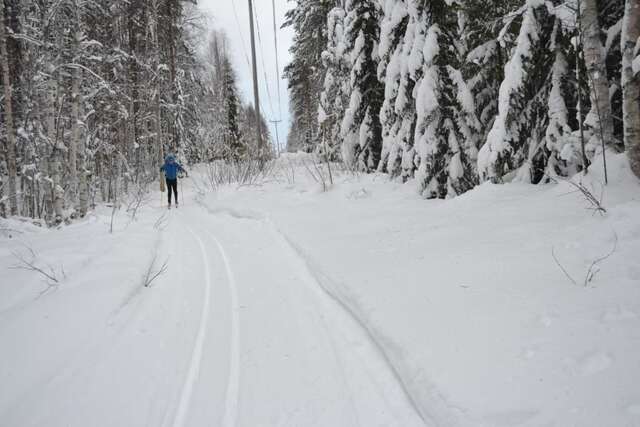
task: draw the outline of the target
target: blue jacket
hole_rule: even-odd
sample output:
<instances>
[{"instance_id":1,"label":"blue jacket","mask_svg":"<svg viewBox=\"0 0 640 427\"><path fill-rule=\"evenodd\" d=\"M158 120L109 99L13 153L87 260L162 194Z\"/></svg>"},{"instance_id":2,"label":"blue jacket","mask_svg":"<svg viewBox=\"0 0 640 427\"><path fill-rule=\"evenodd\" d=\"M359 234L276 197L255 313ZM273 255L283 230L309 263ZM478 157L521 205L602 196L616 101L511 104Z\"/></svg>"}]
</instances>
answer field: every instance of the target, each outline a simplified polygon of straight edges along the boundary
<instances>
[{"instance_id":1,"label":"blue jacket","mask_svg":"<svg viewBox=\"0 0 640 427\"><path fill-rule=\"evenodd\" d=\"M172 155L168 155L165 160L165 164L159 170L164 171L166 179L173 180L177 179L177 175L179 171L185 171L180 164L177 163Z\"/></svg>"}]
</instances>

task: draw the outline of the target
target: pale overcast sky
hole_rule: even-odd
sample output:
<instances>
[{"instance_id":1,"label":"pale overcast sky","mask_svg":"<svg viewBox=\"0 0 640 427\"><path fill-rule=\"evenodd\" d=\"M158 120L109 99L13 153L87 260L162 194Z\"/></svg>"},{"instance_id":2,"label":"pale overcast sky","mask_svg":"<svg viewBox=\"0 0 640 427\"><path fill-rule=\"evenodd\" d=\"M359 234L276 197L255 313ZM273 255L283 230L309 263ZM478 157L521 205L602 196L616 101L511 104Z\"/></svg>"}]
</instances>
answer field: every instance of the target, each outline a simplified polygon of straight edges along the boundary
<instances>
[{"instance_id":1,"label":"pale overcast sky","mask_svg":"<svg viewBox=\"0 0 640 427\"><path fill-rule=\"evenodd\" d=\"M280 144L284 147L289 126L289 119L287 81L281 78L283 68L289 61L290 55L288 51L292 40L292 33L290 29L280 29L284 20L285 11L293 4L285 0L275 0L277 36L278 40L278 56L280 68L280 76L276 77L276 56L274 42L272 4L272 0L254 0L261 40L260 44L256 33L257 58L259 79L260 101L262 112L267 120L282 120L279 127ZM215 28L224 30L229 38L231 45L232 58L238 73L238 84L245 100L253 104L253 93L251 75L251 69L247 61L251 61L250 50L248 0L198 0L198 7L213 17L212 24ZM273 123L269 123L274 142L276 136ZM278 99L278 78L280 82L280 106ZM265 70L266 76L270 97L267 92L267 84L265 84Z\"/></svg>"}]
</instances>

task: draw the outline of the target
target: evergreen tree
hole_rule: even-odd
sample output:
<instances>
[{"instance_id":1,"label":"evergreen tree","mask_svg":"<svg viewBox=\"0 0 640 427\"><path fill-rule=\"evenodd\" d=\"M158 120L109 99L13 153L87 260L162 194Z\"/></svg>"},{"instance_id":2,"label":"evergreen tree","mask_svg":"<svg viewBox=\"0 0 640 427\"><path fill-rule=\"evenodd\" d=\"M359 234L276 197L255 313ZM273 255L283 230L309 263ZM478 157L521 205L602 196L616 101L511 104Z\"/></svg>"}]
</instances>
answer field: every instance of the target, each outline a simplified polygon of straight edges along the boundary
<instances>
[{"instance_id":1,"label":"evergreen tree","mask_svg":"<svg viewBox=\"0 0 640 427\"><path fill-rule=\"evenodd\" d=\"M327 46L322 55L322 59L325 72L324 86L320 98L320 103L318 113L319 135L321 142L319 148L320 154L331 160L338 160L342 143L340 131L341 122L348 102L349 86L349 69L344 50L344 24L345 12L343 8L337 7L330 11L328 18L328 37Z\"/></svg>"},{"instance_id":2,"label":"evergreen tree","mask_svg":"<svg viewBox=\"0 0 640 427\"><path fill-rule=\"evenodd\" d=\"M497 117L479 154L478 167L481 180L503 181L505 174L516 173L519 179L534 183L541 181L544 177L549 152L544 142L548 123L548 98L553 80L552 76L556 61L563 57L556 55L556 46L563 34L561 26L544 2L536 0L528 0L522 12L519 33L513 53L505 68L504 79L501 84Z\"/></svg>"},{"instance_id":3,"label":"evergreen tree","mask_svg":"<svg viewBox=\"0 0 640 427\"><path fill-rule=\"evenodd\" d=\"M476 181L471 160L475 157L476 149L474 140L468 138L474 133L466 128L469 121L466 116L474 116L475 114L469 91L459 70L461 64L457 40L458 19L457 4L447 6L444 0L432 0L426 5L422 17L427 20L428 25L423 52L424 58L423 75L418 84L416 103L417 109L416 142L419 159L418 179L419 191L426 198L442 198L459 194L473 187Z\"/></svg>"},{"instance_id":4,"label":"evergreen tree","mask_svg":"<svg viewBox=\"0 0 640 427\"><path fill-rule=\"evenodd\" d=\"M632 171L640 179L640 107L638 101L640 97L640 41L640 4L639 0L626 0L621 40L622 64L623 107L624 117L624 141Z\"/></svg>"},{"instance_id":5,"label":"evergreen tree","mask_svg":"<svg viewBox=\"0 0 640 427\"><path fill-rule=\"evenodd\" d=\"M341 125L341 135L343 139L342 153L343 159L347 165L353 169L370 172L377 168L380 160L382 145L382 132L379 115L384 96L384 88L377 77L378 62L376 49L379 38L379 27L378 23L381 11L376 0L347 0L345 9L347 13L345 20L345 53L349 56L351 68L350 77L350 86L351 90L348 107Z\"/></svg>"},{"instance_id":6,"label":"evergreen tree","mask_svg":"<svg viewBox=\"0 0 640 427\"><path fill-rule=\"evenodd\" d=\"M284 75L288 80L290 96L290 105L292 117L292 127L288 140L288 151L303 150L309 152L313 151L320 142L318 136L318 121L319 95L322 90L324 79L325 70L322 63L322 53L327 45L327 17L335 2L331 0L295 0L295 6L287 12L284 27L292 27L294 31L294 38L290 52L292 57L291 62L284 68Z\"/></svg>"},{"instance_id":7,"label":"evergreen tree","mask_svg":"<svg viewBox=\"0 0 640 427\"><path fill-rule=\"evenodd\" d=\"M385 95L380 114L383 141L381 159L378 169L382 172L389 172L392 177L399 176L401 172L402 142L400 135L403 123L403 113L408 100L405 88L401 86L407 82L402 78L407 76L406 57L407 51L404 43L405 35L408 29L409 15L407 3L403 0L390 0L384 3L383 16L381 27L380 44L378 50L380 61L378 65L378 78L384 85Z\"/></svg>"},{"instance_id":8,"label":"evergreen tree","mask_svg":"<svg viewBox=\"0 0 640 427\"><path fill-rule=\"evenodd\" d=\"M621 39L625 0L598 0L597 4L600 28L603 34L606 71L610 90L610 98L614 137L614 140L617 145L616 149L622 149L623 133L623 98L621 78L622 78L622 62Z\"/></svg>"}]
</instances>

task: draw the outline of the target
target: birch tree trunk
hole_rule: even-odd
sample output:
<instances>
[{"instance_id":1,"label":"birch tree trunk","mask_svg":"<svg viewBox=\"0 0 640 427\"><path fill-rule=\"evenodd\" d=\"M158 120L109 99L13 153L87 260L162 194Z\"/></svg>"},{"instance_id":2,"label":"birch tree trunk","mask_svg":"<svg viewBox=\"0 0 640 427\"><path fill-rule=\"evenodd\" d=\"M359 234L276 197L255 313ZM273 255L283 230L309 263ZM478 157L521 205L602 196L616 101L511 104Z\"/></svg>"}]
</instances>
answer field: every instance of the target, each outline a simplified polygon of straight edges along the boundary
<instances>
[{"instance_id":1,"label":"birch tree trunk","mask_svg":"<svg viewBox=\"0 0 640 427\"><path fill-rule=\"evenodd\" d=\"M69 174L69 192L72 206L79 212L79 196L78 157L78 153L81 143L81 133L80 112L82 100L81 92L82 78L82 70L78 67L81 55L81 43L82 37L80 15L80 7L77 0L74 0L74 19L75 31L73 34L73 49L74 55L72 60L71 93L71 137L69 143L69 154L68 158Z\"/></svg>"},{"instance_id":2,"label":"birch tree trunk","mask_svg":"<svg viewBox=\"0 0 640 427\"><path fill-rule=\"evenodd\" d=\"M74 101L72 114L74 123L73 134L73 139L76 151L77 165L76 173L78 205L79 215L84 218L88 210L89 190L89 174L86 167L86 158L85 135L83 131L85 125L82 119L83 113L83 98L81 90L81 83L83 79L83 73L81 69L76 69L74 76L74 84L78 87L73 89L76 98ZM80 31L76 37L81 37Z\"/></svg>"},{"instance_id":3,"label":"birch tree trunk","mask_svg":"<svg viewBox=\"0 0 640 427\"><path fill-rule=\"evenodd\" d=\"M129 106L129 121L130 125L128 155L130 159L135 159L135 181L138 182L140 172L142 168L141 161L140 146L138 136L137 122L139 105L138 84L138 67L136 61L136 56L138 51L137 28L134 18L138 7L134 2L130 2L129 11L126 22L127 28L127 35L129 51L128 68L128 78L130 99Z\"/></svg>"},{"instance_id":4,"label":"birch tree trunk","mask_svg":"<svg viewBox=\"0 0 640 427\"><path fill-rule=\"evenodd\" d=\"M634 73L633 64L636 54L637 45L640 34L640 0L626 0L625 11L621 40L622 60L623 109L624 131L624 141L631 167L636 176L640 179L640 74Z\"/></svg>"},{"instance_id":5,"label":"birch tree trunk","mask_svg":"<svg viewBox=\"0 0 640 427\"><path fill-rule=\"evenodd\" d=\"M80 92L81 80L81 71L78 67L74 67L72 74L72 85L71 132L72 136L69 145L69 161L70 181L71 187L69 191L74 205L78 202L78 168L77 164L78 156L78 147L80 144L81 135L80 118L80 110L81 96ZM79 31L76 35L76 39L80 36Z\"/></svg>"},{"instance_id":6,"label":"birch tree trunk","mask_svg":"<svg viewBox=\"0 0 640 427\"><path fill-rule=\"evenodd\" d=\"M163 160L164 150L162 138L161 106L160 98L161 96L161 81L160 58L160 52L158 30L159 19L158 14L158 0L153 1L153 14L152 21L154 51L154 63L156 75L155 96L155 127L156 139L158 147L158 163L162 164ZM160 175L160 179L162 180L162 175Z\"/></svg>"},{"instance_id":7,"label":"birch tree trunk","mask_svg":"<svg viewBox=\"0 0 640 427\"><path fill-rule=\"evenodd\" d=\"M582 35L584 50L584 58L586 65L589 81L592 110L598 122L599 130L599 136L605 144L611 145L615 143L610 99L609 98L609 85L607 77L604 49L601 40L601 31L598 19L598 13L597 0L581 0L581 17L580 28Z\"/></svg>"},{"instance_id":8,"label":"birch tree trunk","mask_svg":"<svg viewBox=\"0 0 640 427\"><path fill-rule=\"evenodd\" d=\"M5 19L4 0L0 0L0 48L2 75L4 91L4 103L5 109L4 113L6 134L7 134L6 154L8 173L8 192L10 211L10 215L18 215L18 209L16 183L17 172L16 161L16 138L13 119L12 90L8 58L6 38L6 28Z\"/></svg>"},{"instance_id":9,"label":"birch tree trunk","mask_svg":"<svg viewBox=\"0 0 640 427\"><path fill-rule=\"evenodd\" d=\"M70 150L71 193L74 204L78 211L80 216L86 216L88 200L88 189L85 168L85 162L83 136L83 128L84 124L81 119L83 98L82 94L83 74L83 70L76 65L73 70L72 79L72 134ZM82 30L82 22L80 18L80 3L76 0L75 2L75 21L76 29L74 37L75 58L73 62L78 63L82 53L82 48L81 44L84 37Z\"/></svg>"},{"instance_id":10,"label":"birch tree trunk","mask_svg":"<svg viewBox=\"0 0 640 427\"><path fill-rule=\"evenodd\" d=\"M61 185L61 155L57 136L56 119L57 82L55 76L54 66L50 65L49 69L50 75L47 87L48 91L47 98L47 136L51 149L50 174L52 180L51 183L51 190L50 194L53 208L54 220L57 223L61 222L63 214L62 209L62 204L64 192Z\"/></svg>"}]
</instances>

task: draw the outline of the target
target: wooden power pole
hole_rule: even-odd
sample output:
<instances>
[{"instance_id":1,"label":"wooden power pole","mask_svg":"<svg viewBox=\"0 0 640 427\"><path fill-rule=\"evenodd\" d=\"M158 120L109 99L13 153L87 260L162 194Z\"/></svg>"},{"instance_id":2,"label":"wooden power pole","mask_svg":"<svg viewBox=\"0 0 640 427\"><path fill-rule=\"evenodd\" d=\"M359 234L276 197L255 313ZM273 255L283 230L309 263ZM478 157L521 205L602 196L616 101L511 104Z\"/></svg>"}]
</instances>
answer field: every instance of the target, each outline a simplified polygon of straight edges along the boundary
<instances>
[{"instance_id":1,"label":"wooden power pole","mask_svg":"<svg viewBox=\"0 0 640 427\"><path fill-rule=\"evenodd\" d=\"M254 30L254 24L252 0L248 0L249 10L250 32L252 61L253 83L255 111L256 115L256 126L257 146L259 150L262 150L261 118L259 96L259 94L256 54Z\"/></svg>"}]
</instances>

